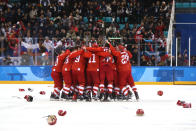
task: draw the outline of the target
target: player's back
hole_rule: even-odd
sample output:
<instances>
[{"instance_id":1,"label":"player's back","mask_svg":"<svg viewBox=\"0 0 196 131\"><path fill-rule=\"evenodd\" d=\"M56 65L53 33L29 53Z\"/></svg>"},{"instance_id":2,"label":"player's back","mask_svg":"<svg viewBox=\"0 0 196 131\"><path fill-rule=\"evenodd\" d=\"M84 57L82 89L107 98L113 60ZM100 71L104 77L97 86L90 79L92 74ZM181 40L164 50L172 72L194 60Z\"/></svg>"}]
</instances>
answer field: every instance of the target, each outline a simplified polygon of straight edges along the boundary
<instances>
[{"instance_id":1,"label":"player's back","mask_svg":"<svg viewBox=\"0 0 196 131\"><path fill-rule=\"evenodd\" d=\"M65 61L63 65L63 70L66 71L70 71L72 66L73 61L70 57L70 55L68 55L65 59Z\"/></svg>"},{"instance_id":2,"label":"player's back","mask_svg":"<svg viewBox=\"0 0 196 131\"><path fill-rule=\"evenodd\" d=\"M72 70L74 70L77 71L75 70L80 71L84 71L86 64L86 60L87 62L86 57L86 52L81 51L83 52L82 53L76 57L74 58L72 66ZM78 51L79 52L82 50Z\"/></svg>"},{"instance_id":3,"label":"player's back","mask_svg":"<svg viewBox=\"0 0 196 131\"><path fill-rule=\"evenodd\" d=\"M131 65L129 59L130 59L129 55L127 51L123 51L121 52L120 53L120 54L117 58L117 67L118 71L122 71L131 70Z\"/></svg>"},{"instance_id":4,"label":"player's back","mask_svg":"<svg viewBox=\"0 0 196 131\"><path fill-rule=\"evenodd\" d=\"M100 67L102 68L107 66L112 67L113 56L109 53L109 48L103 47L103 55L100 55ZM104 55L107 53L109 55Z\"/></svg>"},{"instance_id":5,"label":"player's back","mask_svg":"<svg viewBox=\"0 0 196 131\"><path fill-rule=\"evenodd\" d=\"M99 60L100 62L99 58L100 59L98 55L96 53L92 53L90 58L88 59L87 70L88 71L99 71Z\"/></svg>"},{"instance_id":6,"label":"player's back","mask_svg":"<svg viewBox=\"0 0 196 131\"><path fill-rule=\"evenodd\" d=\"M58 55L56 59L55 64L52 68L52 70L58 72L62 72L63 63L67 55L69 55L70 51L68 50L62 54Z\"/></svg>"}]
</instances>

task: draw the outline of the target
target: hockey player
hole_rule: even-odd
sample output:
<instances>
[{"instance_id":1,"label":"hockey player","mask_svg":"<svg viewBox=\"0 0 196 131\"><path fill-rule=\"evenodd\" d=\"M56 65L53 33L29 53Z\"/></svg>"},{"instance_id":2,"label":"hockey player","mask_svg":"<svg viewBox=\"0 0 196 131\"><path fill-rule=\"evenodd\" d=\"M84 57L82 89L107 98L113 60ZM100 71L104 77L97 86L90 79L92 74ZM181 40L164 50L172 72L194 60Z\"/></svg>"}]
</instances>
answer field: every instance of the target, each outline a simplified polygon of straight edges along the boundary
<instances>
[{"instance_id":1,"label":"hockey player","mask_svg":"<svg viewBox=\"0 0 196 131\"><path fill-rule=\"evenodd\" d=\"M62 69L63 63L65 59L69 54L70 52L69 50L63 51L62 52L62 48L64 47L60 46L56 48L55 51L58 56L57 56L55 64L52 68L51 78L52 77L54 81L54 90L51 94L50 99L51 97L51 100L55 99L59 99L61 89L63 88L63 82Z\"/></svg>"},{"instance_id":2,"label":"hockey player","mask_svg":"<svg viewBox=\"0 0 196 131\"><path fill-rule=\"evenodd\" d=\"M98 99L97 92L98 94L100 80L99 79L99 59L100 59L98 55L97 54L98 50L99 51L98 45L94 43L92 46L92 48L88 47L87 48L88 51L91 51L91 56L88 60L88 62L86 70L87 81L86 94L88 94L87 96L89 97L89 93L90 95L91 93L92 88L93 90L92 95L94 100L97 100Z\"/></svg>"},{"instance_id":3,"label":"hockey player","mask_svg":"<svg viewBox=\"0 0 196 131\"><path fill-rule=\"evenodd\" d=\"M128 91L129 93L127 86L126 88L127 83L131 86L137 100L139 99L139 94L138 96L137 88L135 88L135 86L133 78L131 72L131 67L130 60L128 60L132 58L132 54L128 51L127 51L125 47L121 45L118 46L119 50L118 52L111 44L109 44L113 55L117 57L117 66L118 74L119 86L123 95L126 97L124 98L128 97Z\"/></svg>"},{"instance_id":4,"label":"hockey player","mask_svg":"<svg viewBox=\"0 0 196 131\"><path fill-rule=\"evenodd\" d=\"M90 58L91 57L91 53L86 51L85 47L84 49L80 49L80 47L78 47L78 52L77 50L78 56L73 60L72 69L72 80L73 84L76 89L77 91L78 89L78 98L81 100L83 100L84 97L83 96L85 84L85 70L86 62L87 62L86 58Z\"/></svg>"},{"instance_id":5,"label":"hockey player","mask_svg":"<svg viewBox=\"0 0 196 131\"><path fill-rule=\"evenodd\" d=\"M103 51L109 54L101 57L100 58L100 99L102 99L103 94L104 96L104 101L107 101L108 99L108 95L110 99L113 91L113 79L114 81L113 75L113 71L112 66L113 56L111 54L110 47L109 49L109 44L106 43L104 47L103 46ZM107 83L107 87L105 89L105 83Z\"/></svg>"},{"instance_id":6,"label":"hockey player","mask_svg":"<svg viewBox=\"0 0 196 131\"><path fill-rule=\"evenodd\" d=\"M102 47L97 47L99 46L95 43L91 45L93 46L91 47L87 47L86 49L91 52L91 56L88 61L86 72L87 72L87 84L88 86L86 87L87 91L91 91L92 89L92 85L93 87L93 99L96 100L98 99L98 95L100 79L99 80L100 70L100 57L106 57L110 55L109 53L105 52L104 51Z\"/></svg>"},{"instance_id":7,"label":"hockey player","mask_svg":"<svg viewBox=\"0 0 196 131\"><path fill-rule=\"evenodd\" d=\"M68 94L70 93L70 89L72 85L72 79L71 72L71 68L73 61L73 59L79 55L79 52L75 51L76 52L72 52L66 57L63 65L62 72L64 82L65 86L63 88L61 98L66 99L70 98L69 97ZM72 47L68 49L70 50L71 51L75 48Z\"/></svg>"}]
</instances>

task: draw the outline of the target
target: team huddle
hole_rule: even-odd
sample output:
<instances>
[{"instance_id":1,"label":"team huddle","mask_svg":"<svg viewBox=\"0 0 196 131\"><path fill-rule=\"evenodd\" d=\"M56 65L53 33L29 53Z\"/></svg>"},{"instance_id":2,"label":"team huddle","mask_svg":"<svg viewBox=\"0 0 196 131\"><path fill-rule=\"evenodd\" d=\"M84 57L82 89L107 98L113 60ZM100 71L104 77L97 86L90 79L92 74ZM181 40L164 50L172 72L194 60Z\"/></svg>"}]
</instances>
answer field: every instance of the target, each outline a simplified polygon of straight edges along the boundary
<instances>
[{"instance_id":1,"label":"team huddle","mask_svg":"<svg viewBox=\"0 0 196 131\"><path fill-rule=\"evenodd\" d=\"M52 67L52 71L51 75L54 81L54 90L51 94L50 98L53 100L63 99L68 100L82 100L91 101L92 99L96 101L98 100L103 101L109 101L113 99L116 100L130 100L133 94L132 91L133 91L136 99L138 100L139 96L136 88L134 82L131 72L131 68L130 59L132 58L132 54L128 51L126 49L123 45L119 45L114 47L107 41L103 47L99 47L95 42L91 47L82 46L84 47L67 48L69 49L63 50L60 46L56 52L58 55L56 59L55 65ZM62 85L64 80L64 86Z\"/></svg>"}]
</instances>

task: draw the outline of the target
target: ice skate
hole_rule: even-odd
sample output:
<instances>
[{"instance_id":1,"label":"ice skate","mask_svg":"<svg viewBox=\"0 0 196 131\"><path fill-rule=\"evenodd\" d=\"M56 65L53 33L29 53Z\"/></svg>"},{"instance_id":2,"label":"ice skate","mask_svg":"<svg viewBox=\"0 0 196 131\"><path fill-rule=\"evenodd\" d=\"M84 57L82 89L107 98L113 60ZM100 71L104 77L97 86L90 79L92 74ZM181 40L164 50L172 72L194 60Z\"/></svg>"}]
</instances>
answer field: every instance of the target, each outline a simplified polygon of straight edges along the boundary
<instances>
[{"instance_id":1,"label":"ice skate","mask_svg":"<svg viewBox=\"0 0 196 131\"><path fill-rule=\"evenodd\" d=\"M69 100L69 96L62 92L61 97L61 99L65 100Z\"/></svg>"},{"instance_id":2,"label":"ice skate","mask_svg":"<svg viewBox=\"0 0 196 131\"><path fill-rule=\"evenodd\" d=\"M78 100L83 101L84 100L84 96L82 95L78 95Z\"/></svg>"},{"instance_id":3,"label":"ice skate","mask_svg":"<svg viewBox=\"0 0 196 131\"><path fill-rule=\"evenodd\" d=\"M91 100L91 92L87 92L89 93L84 94L84 99L88 102L92 101Z\"/></svg>"},{"instance_id":4,"label":"ice skate","mask_svg":"<svg viewBox=\"0 0 196 131\"><path fill-rule=\"evenodd\" d=\"M112 100L111 97L112 99L111 95L113 94L105 93L104 96L104 100L102 101L107 102L108 102Z\"/></svg>"},{"instance_id":5,"label":"ice skate","mask_svg":"<svg viewBox=\"0 0 196 131\"><path fill-rule=\"evenodd\" d=\"M92 97L92 98L94 101L98 101L99 100L98 96L94 94Z\"/></svg>"},{"instance_id":6,"label":"ice skate","mask_svg":"<svg viewBox=\"0 0 196 131\"><path fill-rule=\"evenodd\" d=\"M124 95L121 94L117 95L117 99L118 101L122 101L123 100L123 96Z\"/></svg>"},{"instance_id":7,"label":"ice skate","mask_svg":"<svg viewBox=\"0 0 196 131\"><path fill-rule=\"evenodd\" d=\"M133 94L131 91L128 91L128 100L132 100Z\"/></svg>"},{"instance_id":8,"label":"ice skate","mask_svg":"<svg viewBox=\"0 0 196 131\"><path fill-rule=\"evenodd\" d=\"M104 93L100 93L99 98L100 101L103 101L104 99Z\"/></svg>"},{"instance_id":9,"label":"ice skate","mask_svg":"<svg viewBox=\"0 0 196 131\"><path fill-rule=\"evenodd\" d=\"M59 100L59 96L57 96L53 93L51 93L50 100L53 101L58 101Z\"/></svg>"},{"instance_id":10,"label":"ice skate","mask_svg":"<svg viewBox=\"0 0 196 131\"><path fill-rule=\"evenodd\" d=\"M129 99L129 95L125 96L124 94L122 100L124 101L128 101Z\"/></svg>"}]
</instances>

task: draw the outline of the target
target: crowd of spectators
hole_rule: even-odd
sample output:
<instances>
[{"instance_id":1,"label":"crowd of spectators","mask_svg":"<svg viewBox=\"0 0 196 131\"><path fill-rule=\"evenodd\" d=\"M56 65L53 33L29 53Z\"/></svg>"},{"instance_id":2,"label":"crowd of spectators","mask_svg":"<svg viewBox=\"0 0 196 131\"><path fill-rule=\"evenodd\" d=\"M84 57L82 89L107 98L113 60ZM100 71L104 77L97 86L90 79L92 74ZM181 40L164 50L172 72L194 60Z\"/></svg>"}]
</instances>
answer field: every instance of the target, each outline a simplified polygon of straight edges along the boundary
<instances>
[{"instance_id":1,"label":"crowd of spectators","mask_svg":"<svg viewBox=\"0 0 196 131\"><path fill-rule=\"evenodd\" d=\"M122 43L127 46L127 48L134 55L132 62L133 65L148 65L152 66L159 65L168 65L169 61L170 61L165 49L166 45L166 37L163 33L168 30L172 4L170 0L159 0L154 2L153 0L148 1L140 0L84 0L86 1L77 0L11 0L16 2L10 2L5 0L0 2L0 19L1 23L0 38L1 45L0 50L1 56L19 56L25 59L20 64L24 65L27 64L39 64L44 65L51 64L51 60L46 61L52 57L53 57L53 49L59 45L62 44L66 46L87 45L92 42L96 42L99 44L103 44L106 39L113 37L121 39L117 41L116 40L112 41L113 44ZM41 56L40 60L34 57L36 56ZM28 58L28 56L33 56L33 58Z\"/></svg>"},{"instance_id":2,"label":"crowd of spectators","mask_svg":"<svg viewBox=\"0 0 196 131\"><path fill-rule=\"evenodd\" d=\"M176 0L176 2L196 2L193 0Z\"/></svg>"},{"instance_id":3,"label":"crowd of spectators","mask_svg":"<svg viewBox=\"0 0 196 131\"><path fill-rule=\"evenodd\" d=\"M177 62L177 66L188 66L189 64L189 58L187 49L185 49L183 53L178 53ZM191 61L190 65L195 66L196 66L196 57L195 56L191 56L190 60L191 59L190 63ZM176 62L174 62L174 65L176 65Z\"/></svg>"}]
</instances>

